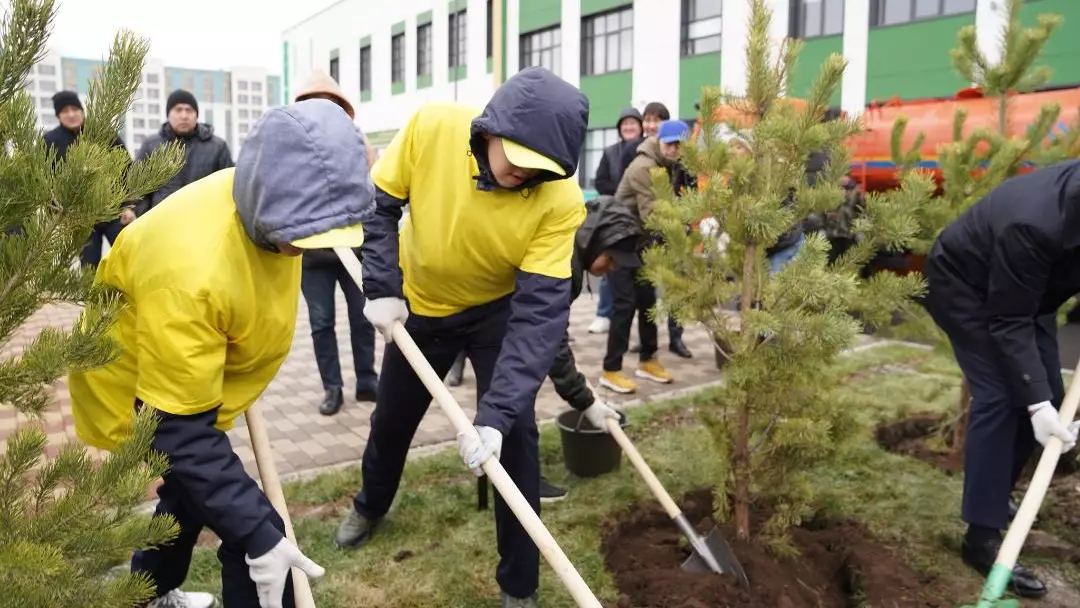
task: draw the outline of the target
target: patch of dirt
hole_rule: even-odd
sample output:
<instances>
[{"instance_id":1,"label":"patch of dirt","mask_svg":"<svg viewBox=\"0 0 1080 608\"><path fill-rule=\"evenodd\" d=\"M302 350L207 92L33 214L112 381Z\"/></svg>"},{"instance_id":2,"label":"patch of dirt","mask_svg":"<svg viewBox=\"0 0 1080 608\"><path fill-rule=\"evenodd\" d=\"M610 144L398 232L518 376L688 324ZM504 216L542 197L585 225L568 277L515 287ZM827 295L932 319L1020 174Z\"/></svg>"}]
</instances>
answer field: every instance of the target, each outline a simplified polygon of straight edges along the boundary
<instances>
[{"instance_id":1,"label":"patch of dirt","mask_svg":"<svg viewBox=\"0 0 1080 608\"><path fill-rule=\"evenodd\" d=\"M710 574L692 574L679 568L691 551L670 519L659 507L647 503L630 510L606 527L603 544L606 563L621 593L619 608L853 608L857 606L955 608L957 592L942 581L918 574L899 559L896 551L873 541L865 529L854 522L817 520L792 531L800 556L793 559L778 558L756 544L736 541L732 526L720 526L750 579L750 588L742 589L733 577ZM697 491L681 500L687 517L703 535L711 529L712 497L709 491ZM758 507L754 524L758 530L767 513Z\"/></svg>"},{"instance_id":2,"label":"patch of dirt","mask_svg":"<svg viewBox=\"0 0 1080 608\"><path fill-rule=\"evenodd\" d=\"M887 451L913 457L933 465L950 475L963 471L963 453L952 454L948 451L929 446L929 440L940 435L944 417L939 414L921 414L891 423L880 424L874 432L878 445Z\"/></svg>"}]
</instances>

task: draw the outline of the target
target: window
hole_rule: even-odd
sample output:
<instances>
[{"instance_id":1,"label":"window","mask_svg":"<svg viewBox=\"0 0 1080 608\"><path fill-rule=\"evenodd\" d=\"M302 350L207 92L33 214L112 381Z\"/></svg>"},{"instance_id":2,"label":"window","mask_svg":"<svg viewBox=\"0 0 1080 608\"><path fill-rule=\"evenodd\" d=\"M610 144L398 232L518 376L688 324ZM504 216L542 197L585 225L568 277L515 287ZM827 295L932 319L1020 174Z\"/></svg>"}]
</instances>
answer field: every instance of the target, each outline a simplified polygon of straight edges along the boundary
<instances>
[{"instance_id":1,"label":"window","mask_svg":"<svg viewBox=\"0 0 1080 608\"><path fill-rule=\"evenodd\" d=\"M521 35L520 44L520 68L535 66L543 66L556 74L560 74L561 58L561 29L558 25L554 27Z\"/></svg>"},{"instance_id":2,"label":"window","mask_svg":"<svg viewBox=\"0 0 1080 608\"><path fill-rule=\"evenodd\" d=\"M44 109L49 109L53 108L52 101L50 97L39 97L39 108Z\"/></svg>"},{"instance_id":3,"label":"window","mask_svg":"<svg viewBox=\"0 0 1080 608\"><path fill-rule=\"evenodd\" d=\"M417 27L417 55L416 76L432 76L433 55L432 34L432 24L428 23Z\"/></svg>"},{"instance_id":4,"label":"window","mask_svg":"<svg viewBox=\"0 0 1080 608\"><path fill-rule=\"evenodd\" d=\"M160 93L158 89L154 88L146 91L148 99L159 99Z\"/></svg>"},{"instance_id":5,"label":"window","mask_svg":"<svg viewBox=\"0 0 1080 608\"><path fill-rule=\"evenodd\" d=\"M452 67L466 66L467 48L466 43L467 39L466 32L467 18L465 9L449 16L449 60L448 65Z\"/></svg>"},{"instance_id":6,"label":"window","mask_svg":"<svg viewBox=\"0 0 1080 608\"><path fill-rule=\"evenodd\" d=\"M590 130L587 135L580 174L581 186L585 188L593 188L595 175L605 148L619 141L619 132L617 128L607 128Z\"/></svg>"},{"instance_id":7,"label":"window","mask_svg":"<svg viewBox=\"0 0 1080 608\"><path fill-rule=\"evenodd\" d=\"M146 82L149 84L157 84L159 81L159 75L156 73L146 73Z\"/></svg>"},{"instance_id":8,"label":"window","mask_svg":"<svg viewBox=\"0 0 1080 608\"><path fill-rule=\"evenodd\" d=\"M403 33L393 36L391 42L392 60L391 79L392 83L404 83L405 79L405 35Z\"/></svg>"},{"instance_id":9,"label":"window","mask_svg":"<svg viewBox=\"0 0 1080 608\"><path fill-rule=\"evenodd\" d=\"M144 119L140 118L134 118L133 121L133 128L142 129L146 127L146 123Z\"/></svg>"},{"instance_id":10,"label":"window","mask_svg":"<svg viewBox=\"0 0 1080 608\"><path fill-rule=\"evenodd\" d=\"M54 76L56 73L55 66L47 64L39 64L37 68L38 73L45 76Z\"/></svg>"},{"instance_id":11,"label":"window","mask_svg":"<svg viewBox=\"0 0 1080 608\"><path fill-rule=\"evenodd\" d=\"M871 5L871 25L880 27L899 24L922 20L973 12L975 11L976 0L875 0Z\"/></svg>"},{"instance_id":12,"label":"window","mask_svg":"<svg viewBox=\"0 0 1080 608\"><path fill-rule=\"evenodd\" d=\"M487 0L486 17L486 58L493 58L493 0Z\"/></svg>"},{"instance_id":13,"label":"window","mask_svg":"<svg viewBox=\"0 0 1080 608\"><path fill-rule=\"evenodd\" d=\"M261 106L263 103L263 97L260 95L252 95L251 100L251 104Z\"/></svg>"},{"instance_id":14,"label":"window","mask_svg":"<svg viewBox=\"0 0 1080 608\"><path fill-rule=\"evenodd\" d=\"M262 83L258 81L254 81L252 82L251 83L251 90L254 92L262 92Z\"/></svg>"},{"instance_id":15,"label":"window","mask_svg":"<svg viewBox=\"0 0 1080 608\"><path fill-rule=\"evenodd\" d=\"M140 145L144 142L145 138L145 136L141 134L137 134L133 136L133 141L135 145Z\"/></svg>"},{"instance_id":16,"label":"window","mask_svg":"<svg viewBox=\"0 0 1080 608\"><path fill-rule=\"evenodd\" d=\"M582 62L581 71L583 76L601 74L632 69L633 17L632 8L628 7L603 14L587 16L583 19L582 30L581 58Z\"/></svg>"},{"instance_id":17,"label":"window","mask_svg":"<svg viewBox=\"0 0 1080 608\"><path fill-rule=\"evenodd\" d=\"M244 122L240 122L239 125L239 132L240 134L244 134L248 133L249 129L249 127L248 123Z\"/></svg>"},{"instance_id":18,"label":"window","mask_svg":"<svg viewBox=\"0 0 1080 608\"><path fill-rule=\"evenodd\" d=\"M46 92L56 92L56 85L55 81L51 80L42 80L38 83L41 91Z\"/></svg>"},{"instance_id":19,"label":"window","mask_svg":"<svg viewBox=\"0 0 1080 608\"><path fill-rule=\"evenodd\" d=\"M364 92L372 91L371 45L360 48L360 90Z\"/></svg>"},{"instance_id":20,"label":"window","mask_svg":"<svg viewBox=\"0 0 1080 608\"><path fill-rule=\"evenodd\" d=\"M254 110L251 114L252 118L257 120L258 119L262 116L262 111L258 110Z\"/></svg>"},{"instance_id":21,"label":"window","mask_svg":"<svg viewBox=\"0 0 1080 608\"><path fill-rule=\"evenodd\" d=\"M237 113L238 115L238 119L247 119L249 115L249 111L246 109L240 108L242 109L238 109Z\"/></svg>"},{"instance_id":22,"label":"window","mask_svg":"<svg viewBox=\"0 0 1080 608\"><path fill-rule=\"evenodd\" d=\"M335 82L339 82L339 58L335 56L330 59L329 64L329 75Z\"/></svg>"},{"instance_id":23,"label":"window","mask_svg":"<svg viewBox=\"0 0 1080 608\"><path fill-rule=\"evenodd\" d=\"M237 89L241 91L247 91L248 89L248 82L246 81L237 81Z\"/></svg>"},{"instance_id":24,"label":"window","mask_svg":"<svg viewBox=\"0 0 1080 608\"><path fill-rule=\"evenodd\" d=\"M244 94L239 94L238 97L238 103L243 104L247 104L249 103L249 99L248 95Z\"/></svg>"},{"instance_id":25,"label":"window","mask_svg":"<svg viewBox=\"0 0 1080 608\"><path fill-rule=\"evenodd\" d=\"M792 35L799 38L810 38L835 35L843 33L844 17L844 0L801 0L797 6L796 21Z\"/></svg>"},{"instance_id":26,"label":"window","mask_svg":"<svg viewBox=\"0 0 1080 608\"><path fill-rule=\"evenodd\" d=\"M688 56L719 52L721 48L721 8L722 0L682 0L681 56Z\"/></svg>"},{"instance_id":27,"label":"window","mask_svg":"<svg viewBox=\"0 0 1080 608\"><path fill-rule=\"evenodd\" d=\"M146 107L148 108L148 113L154 115L160 115L161 111L161 108L159 104L150 104Z\"/></svg>"}]
</instances>

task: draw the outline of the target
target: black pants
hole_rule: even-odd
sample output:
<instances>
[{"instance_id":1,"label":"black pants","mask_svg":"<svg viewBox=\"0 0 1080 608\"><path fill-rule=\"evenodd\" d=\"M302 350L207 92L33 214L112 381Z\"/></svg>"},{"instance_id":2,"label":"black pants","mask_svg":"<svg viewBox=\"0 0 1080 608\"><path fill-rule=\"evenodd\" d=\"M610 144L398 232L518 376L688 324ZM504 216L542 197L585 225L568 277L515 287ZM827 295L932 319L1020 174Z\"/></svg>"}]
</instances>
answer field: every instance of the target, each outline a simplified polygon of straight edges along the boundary
<instances>
[{"instance_id":1,"label":"black pants","mask_svg":"<svg viewBox=\"0 0 1080 608\"><path fill-rule=\"evenodd\" d=\"M145 572L155 582L158 596L179 588L186 579L195 545L203 528L209 527L200 514L198 506L191 502L182 488L166 473L163 484L158 489L159 502L156 511L158 515L171 514L180 526L179 534L170 544L149 550L135 552L132 561L131 572ZM261 608L255 585L250 578L244 548L222 543L218 550L218 557L221 564L222 597L225 608ZM283 608L292 608L294 604L291 573L286 583L283 599ZM271 515L275 527L284 532L284 523L276 512Z\"/></svg>"},{"instance_id":2,"label":"black pants","mask_svg":"<svg viewBox=\"0 0 1080 608\"><path fill-rule=\"evenodd\" d=\"M638 328L641 347L639 355L640 361L644 362L654 358L658 349L658 331L655 322L648 317L649 311L655 306L657 298L655 287L641 276L638 269L618 268L607 275L612 290L613 308L607 343L607 350L603 363L603 371L614 372L621 371L623 358L629 347L630 333L635 312L638 318Z\"/></svg>"},{"instance_id":3,"label":"black pants","mask_svg":"<svg viewBox=\"0 0 1080 608\"><path fill-rule=\"evenodd\" d=\"M938 273L932 260L926 265L929 288L926 309L948 336L957 362L970 386L972 399L964 451L964 482L962 517L967 523L1003 530L1008 526L1008 501L1012 490L1032 454L1037 443L1026 407L1033 404L1017 403L1011 399L1002 371L996 359L997 348L983 323L974 318L974 313L984 304L977 298L949 288L950 280ZM1052 405L1059 408L1065 392L1060 370L1061 366L1056 334L1056 314L1051 313L1035 319L1036 344L1053 394Z\"/></svg>"},{"instance_id":4,"label":"black pants","mask_svg":"<svg viewBox=\"0 0 1080 608\"><path fill-rule=\"evenodd\" d=\"M119 219L98 223L94 227L89 237L80 254L80 264L84 266L88 265L96 267L100 262L102 257L103 241L107 239L111 247L115 241L123 227Z\"/></svg>"},{"instance_id":5,"label":"black pants","mask_svg":"<svg viewBox=\"0 0 1080 608\"><path fill-rule=\"evenodd\" d=\"M381 518L388 512L398 489L410 444L432 398L396 345L392 343L385 348L376 405L371 417L371 430L362 460L363 489L354 497L354 509L366 518ZM476 376L478 404L489 388L509 316L510 299L507 297L445 318L433 318L410 314L405 326L439 378L444 378L458 354L465 350ZM495 502L495 523L500 560L496 572L496 580L503 591L513 597L524 598L534 594L539 584L539 550L496 491ZM539 492L540 468L538 449L538 433L533 406L518 413L515 424L504 438L500 461L533 509L540 513Z\"/></svg>"},{"instance_id":6,"label":"black pants","mask_svg":"<svg viewBox=\"0 0 1080 608\"><path fill-rule=\"evenodd\" d=\"M338 263L324 266L303 267L301 288L309 310L309 318L316 360L324 389L339 389L343 387L335 325L335 287L340 284L347 303L350 335L357 390L377 390L378 377L374 367L375 353L375 330L363 313L365 297L342 265Z\"/></svg>"}]
</instances>

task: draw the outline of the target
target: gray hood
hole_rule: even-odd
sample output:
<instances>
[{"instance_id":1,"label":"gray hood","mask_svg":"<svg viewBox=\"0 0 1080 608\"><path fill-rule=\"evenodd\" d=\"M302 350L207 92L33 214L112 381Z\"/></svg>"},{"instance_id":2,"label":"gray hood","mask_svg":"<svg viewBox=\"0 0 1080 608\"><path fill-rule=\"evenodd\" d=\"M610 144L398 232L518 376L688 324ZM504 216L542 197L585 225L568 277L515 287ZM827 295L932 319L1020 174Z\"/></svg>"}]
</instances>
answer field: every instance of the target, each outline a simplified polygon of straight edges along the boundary
<instances>
[{"instance_id":1,"label":"gray hood","mask_svg":"<svg viewBox=\"0 0 1080 608\"><path fill-rule=\"evenodd\" d=\"M374 213L374 187L369 175L365 148L361 134L340 106L325 99L310 99L270 110L254 127L241 151L236 164L233 195L238 212L249 237L261 248L277 252L276 243L286 243L366 221Z\"/></svg>"}]
</instances>

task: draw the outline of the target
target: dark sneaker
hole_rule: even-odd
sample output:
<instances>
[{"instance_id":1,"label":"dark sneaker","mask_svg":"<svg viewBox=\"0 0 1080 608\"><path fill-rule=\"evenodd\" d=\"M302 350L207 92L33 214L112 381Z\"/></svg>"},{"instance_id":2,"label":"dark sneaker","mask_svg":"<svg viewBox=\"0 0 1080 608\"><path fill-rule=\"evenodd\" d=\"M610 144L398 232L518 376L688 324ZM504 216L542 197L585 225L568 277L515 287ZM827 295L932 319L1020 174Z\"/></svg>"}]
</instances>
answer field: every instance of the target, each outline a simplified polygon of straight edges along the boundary
<instances>
[{"instance_id":1,"label":"dark sneaker","mask_svg":"<svg viewBox=\"0 0 1080 608\"><path fill-rule=\"evenodd\" d=\"M368 541L382 519L369 519L362 516L352 508L349 513L340 523L336 532L334 542L339 548L357 549Z\"/></svg>"},{"instance_id":2,"label":"dark sneaker","mask_svg":"<svg viewBox=\"0 0 1080 608\"><path fill-rule=\"evenodd\" d=\"M515 598L510 596L503 591L501 594L501 608L539 608L539 605L535 597L521 598Z\"/></svg>"},{"instance_id":3,"label":"dark sneaker","mask_svg":"<svg viewBox=\"0 0 1080 608\"><path fill-rule=\"evenodd\" d=\"M988 575L996 559L1001 546L1001 540L988 540L980 542L972 542L965 539L962 546L962 559L970 567L984 577ZM1047 592L1046 586L1033 572L1022 566L1017 565L1013 568L1013 572L1008 589L1020 597L1031 599L1036 599L1045 596Z\"/></svg>"},{"instance_id":4,"label":"dark sneaker","mask_svg":"<svg viewBox=\"0 0 1080 608\"><path fill-rule=\"evenodd\" d=\"M550 484L545 478L541 477L540 482L540 501L543 503L547 503L561 501L566 497L567 493L565 489Z\"/></svg>"},{"instance_id":5,"label":"dark sneaker","mask_svg":"<svg viewBox=\"0 0 1080 608\"><path fill-rule=\"evenodd\" d=\"M332 416L339 412L343 404L343 392L341 388L325 390L324 398L319 407L320 414L327 416Z\"/></svg>"},{"instance_id":6,"label":"dark sneaker","mask_svg":"<svg viewBox=\"0 0 1080 608\"><path fill-rule=\"evenodd\" d=\"M377 391L374 389L363 389L357 388L355 395L355 400L358 402L376 402L377 398Z\"/></svg>"}]
</instances>

